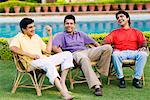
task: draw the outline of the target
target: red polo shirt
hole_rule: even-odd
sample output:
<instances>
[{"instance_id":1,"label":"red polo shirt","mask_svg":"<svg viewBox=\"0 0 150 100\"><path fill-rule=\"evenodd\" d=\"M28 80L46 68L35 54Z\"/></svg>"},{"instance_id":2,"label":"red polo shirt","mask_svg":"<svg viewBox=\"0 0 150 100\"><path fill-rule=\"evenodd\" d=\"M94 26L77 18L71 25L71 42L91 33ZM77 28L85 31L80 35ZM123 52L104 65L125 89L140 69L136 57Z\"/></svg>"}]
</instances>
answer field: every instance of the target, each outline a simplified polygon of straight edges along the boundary
<instances>
[{"instance_id":1,"label":"red polo shirt","mask_svg":"<svg viewBox=\"0 0 150 100\"><path fill-rule=\"evenodd\" d=\"M107 36L106 37L104 41L106 42L104 43L108 43L114 45L114 49L123 50L137 50L146 40L144 36L141 31L138 30L133 28L126 29L122 28L118 28L120 29L117 29L113 31Z\"/></svg>"}]
</instances>

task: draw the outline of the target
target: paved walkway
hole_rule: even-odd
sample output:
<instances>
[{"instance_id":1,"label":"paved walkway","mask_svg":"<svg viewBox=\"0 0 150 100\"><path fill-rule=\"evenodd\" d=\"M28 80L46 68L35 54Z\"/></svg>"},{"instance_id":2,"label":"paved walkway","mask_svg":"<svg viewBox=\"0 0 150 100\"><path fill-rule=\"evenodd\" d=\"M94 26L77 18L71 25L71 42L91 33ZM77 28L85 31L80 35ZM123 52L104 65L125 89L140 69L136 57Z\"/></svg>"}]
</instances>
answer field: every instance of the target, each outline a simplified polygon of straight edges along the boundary
<instances>
[{"instance_id":1,"label":"paved walkway","mask_svg":"<svg viewBox=\"0 0 150 100\"><path fill-rule=\"evenodd\" d=\"M35 21L36 22L45 22L45 20L48 22L63 22L64 16L70 13L65 12L63 14L62 12L56 13L52 13L48 12L50 13L31 13L27 14L23 13L16 14L12 13L8 14L1 14L0 17L0 23L18 23L22 18L27 17L33 18ZM116 11L106 12L106 11L104 12L88 12L84 13L78 12L80 13L75 13L71 12L70 14L74 14L76 18L77 21L81 21L83 22L88 20L89 21L109 21L117 19L115 17L115 15ZM130 13L131 19L132 20L150 20L150 11L140 11L142 12L132 11L133 12L127 11Z\"/></svg>"}]
</instances>

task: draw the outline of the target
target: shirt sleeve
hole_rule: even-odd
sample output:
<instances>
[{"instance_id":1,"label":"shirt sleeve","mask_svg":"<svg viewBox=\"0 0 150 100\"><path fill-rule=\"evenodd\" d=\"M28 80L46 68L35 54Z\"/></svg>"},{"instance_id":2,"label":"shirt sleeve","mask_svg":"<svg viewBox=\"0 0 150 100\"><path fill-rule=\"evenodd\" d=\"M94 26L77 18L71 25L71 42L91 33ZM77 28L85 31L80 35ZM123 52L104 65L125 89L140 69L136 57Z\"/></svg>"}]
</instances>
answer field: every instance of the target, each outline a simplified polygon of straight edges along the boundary
<instances>
[{"instance_id":1,"label":"shirt sleeve","mask_svg":"<svg viewBox=\"0 0 150 100\"><path fill-rule=\"evenodd\" d=\"M89 44L96 43L96 41L85 33L84 34L83 32L79 34L82 35L83 39L84 37L84 42L85 44Z\"/></svg>"},{"instance_id":2,"label":"shirt sleeve","mask_svg":"<svg viewBox=\"0 0 150 100\"><path fill-rule=\"evenodd\" d=\"M62 41L62 37L61 33L57 33L53 38L52 45L55 46L62 47L62 46L63 42L62 44L63 39Z\"/></svg>"},{"instance_id":3,"label":"shirt sleeve","mask_svg":"<svg viewBox=\"0 0 150 100\"><path fill-rule=\"evenodd\" d=\"M105 36L104 43L112 44L113 42L113 36L114 32L109 33L106 37Z\"/></svg>"},{"instance_id":4,"label":"shirt sleeve","mask_svg":"<svg viewBox=\"0 0 150 100\"><path fill-rule=\"evenodd\" d=\"M41 39L43 38L41 38L37 35L39 41L39 45L40 45L42 51L45 51L46 49L46 45L44 41Z\"/></svg>"},{"instance_id":5,"label":"shirt sleeve","mask_svg":"<svg viewBox=\"0 0 150 100\"><path fill-rule=\"evenodd\" d=\"M145 37L141 31L137 30L138 36L138 42L139 46L143 46L141 45L146 42L146 38Z\"/></svg>"},{"instance_id":6,"label":"shirt sleeve","mask_svg":"<svg viewBox=\"0 0 150 100\"><path fill-rule=\"evenodd\" d=\"M19 48L21 48L19 41L20 40L16 37L14 37L11 41L9 45L9 47L15 46Z\"/></svg>"}]
</instances>

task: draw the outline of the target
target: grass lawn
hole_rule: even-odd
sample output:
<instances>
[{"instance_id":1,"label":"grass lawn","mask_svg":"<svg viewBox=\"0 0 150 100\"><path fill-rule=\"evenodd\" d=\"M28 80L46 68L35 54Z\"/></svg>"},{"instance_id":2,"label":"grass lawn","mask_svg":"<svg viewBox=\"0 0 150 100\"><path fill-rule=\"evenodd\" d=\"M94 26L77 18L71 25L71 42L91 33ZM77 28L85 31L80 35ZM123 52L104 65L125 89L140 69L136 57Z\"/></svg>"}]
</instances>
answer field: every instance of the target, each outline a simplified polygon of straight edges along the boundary
<instances>
[{"instance_id":1,"label":"grass lawn","mask_svg":"<svg viewBox=\"0 0 150 100\"><path fill-rule=\"evenodd\" d=\"M82 84L75 84L74 88L75 89L70 91L72 91L75 98L74 100L150 100L150 56L149 58L146 65L144 70L145 76L145 82L146 82L145 86L141 89L137 89L132 86L132 82L131 81L127 81L127 86L125 89L121 89L117 87L118 81L116 80L117 81L112 81L110 85L107 85L107 77L102 77L103 85L103 96L101 97L97 97L91 93L94 91L89 90L89 89L86 83ZM0 100L59 100L61 99L60 94L56 88L55 87L47 90L42 91L42 96L38 97L37 95L36 97L36 93L34 89L18 88L15 94L12 94L11 92L13 80L15 77L16 73L15 66L13 62L14 61L4 61L0 60ZM66 83L69 85L69 82Z\"/></svg>"}]
</instances>

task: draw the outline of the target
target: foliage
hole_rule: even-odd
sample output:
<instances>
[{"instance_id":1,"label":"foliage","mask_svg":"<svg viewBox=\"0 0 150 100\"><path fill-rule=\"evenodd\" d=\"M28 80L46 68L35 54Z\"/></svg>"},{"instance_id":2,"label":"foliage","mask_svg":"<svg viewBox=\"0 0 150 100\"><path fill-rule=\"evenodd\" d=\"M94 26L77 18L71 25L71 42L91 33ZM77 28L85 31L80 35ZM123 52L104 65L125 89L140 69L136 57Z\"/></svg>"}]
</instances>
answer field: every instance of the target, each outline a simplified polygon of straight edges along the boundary
<instances>
[{"instance_id":1,"label":"foliage","mask_svg":"<svg viewBox=\"0 0 150 100\"><path fill-rule=\"evenodd\" d=\"M6 1L8 2L4 2L0 3L0 8L9 7L20 6L20 7L28 5L31 6L35 5L37 4L27 2L19 1Z\"/></svg>"},{"instance_id":2,"label":"foliage","mask_svg":"<svg viewBox=\"0 0 150 100\"><path fill-rule=\"evenodd\" d=\"M149 2L150 4L150 0L96 0L97 3L104 3L104 4L108 3L112 4L117 3L148 3Z\"/></svg>"},{"instance_id":3,"label":"foliage","mask_svg":"<svg viewBox=\"0 0 150 100\"><path fill-rule=\"evenodd\" d=\"M6 60L11 59L12 59L12 55L10 49L9 51L9 47L6 39L4 38L0 38L0 59Z\"/></svg>"},{"instance_id":4,"label":"foliage","mask_svg":"<svg viewBox=\"0 0 150 100\"><path fill-rule=\"evenodd\" d=\"M90 36L100 44L102 44L103 39L107 36L106 32L105 34L92 34L88 35Z\"/></svg>"},{"instance_id":5,"label":"foliage","mask_svg":"<svg viewBox=\"0 0 150 100\"><path fill-rule=\"evenodd\" d=\"M57 0L56 2L60 3L64 3L66 1L64 0Z\"/></svg>"},{"instance_id":6,"label":"foliage","mask_svg":"<svg viewBox=\"0 0 150 100\"><path fill-rule=\"evenodd\" d=\"M0 38L0 59L3 60L12 60L12 56L11 51L10 51L8 46L7 39L5 38ZM101 44L103 40L106 36L107 34L106 33L102 34L97 34L93 33L95 34L89 34L89 36L90 36L99 43ZM148 42L148 46L150 49L150 32L143 32ZM48 41L48 37L44 37L46 38L42 38L45 43L49 42Z\"/></svg>"},{"instance_id":7,"label":"foliage","mask_svg":"<svg viewBox=\"0 0 150 100\"><path fill-rule=\"evenodd\" d=\"M76 2L78 3L73 2L69 3L71 2L68 3L63 0L57 0L57 2L55 3L44 3L46 4L36 3L39 1L35 0L28 0L20 1L12 0L14 1L9 1L0 3L0 8L8 7L19 6L23 7L24 6L28 6L26 5L30 6L34 6L41 5L41 6L48 5L46 6L55 5L83 5L96 4L94 5L99 4L107 4L122 3L148 3L149 2L150 4L150 0L98 0L94 2ZM30 2L33 1L32 3Z\"/></svg>"},{"instance_id":8,"label":"foliage","mask_svg":"<svg viewBox=\"0 0 150 100\"><path fill-rule=\"evenodd\" d=\"M24 1L29 2L36 3L40 2L40 0L21 0L19 1Z\"/></svg>"}]
</instances>

